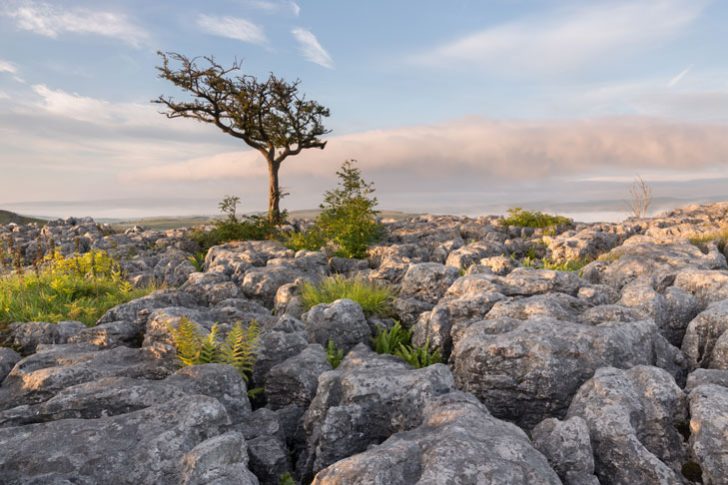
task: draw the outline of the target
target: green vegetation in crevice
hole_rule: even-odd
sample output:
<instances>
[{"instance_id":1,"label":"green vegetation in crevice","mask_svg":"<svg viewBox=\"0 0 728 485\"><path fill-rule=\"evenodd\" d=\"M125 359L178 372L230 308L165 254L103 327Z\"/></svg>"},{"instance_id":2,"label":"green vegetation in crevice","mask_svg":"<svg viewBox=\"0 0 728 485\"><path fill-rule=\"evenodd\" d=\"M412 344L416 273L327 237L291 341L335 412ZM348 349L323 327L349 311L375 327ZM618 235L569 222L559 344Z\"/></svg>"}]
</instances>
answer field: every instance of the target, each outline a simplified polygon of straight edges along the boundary
<instances>
[{"instance_id":1,"label":"green vegetation in crevice","mask_svg":"<svg viewBox=\"0 0 728 485\"><path fill-rule=\"evenodd\" d=\"M415 368L421 368L438 363L442 363L442 357L439 351L430 349L430 339L428 337L424 345L420 346L411 345L412 331L402 328L398 321L394 326L389 329L380 328L372 341L373 348L377 353L384 354L390 354L400 358Z\"/></svg>"},{"instance_id":2,"label":"green vegetation in crevice","mask_svg":"<svg viewBox=\"0 0 728 485\"><path fill-rule=\"evenodd\" d=\"M392 312L392 302L394 298L394 291L387 285L370 282L361 278L349 278L339 275L335 275L324 279L317 284L306 282L302 285L301 294L304 306L307 310L318 304L331 303L340 299L350 299L359 304L366 315L390 316Z\"/></svg>"},{"instance_id":3,"label":"green vegetation in crevice","mask_svg":"<svg viewBox=\"0 0 728 485\"><path fill-rule=\"evenodd\" d=\"M329 339L327 343L326 351L327 353L327 359L333 369L338 368L344 357L344 353L343 349L338 349L335 344L333 340Z\"/></svg>"},{"instance_id":4,"label":"green vegetation in crevice","mask_svg":"<svg viewBox=\"0 0 728 485\"><path fill-rule=\"evenodd\" d=\"M247 382L252 373L256 358L260 330L257 322L251 321L246 328L240 321L234 324L223 341L218 338L219 328L217 324L213 325L209 333L205 334L195 322L183 316L176 327L170 324L168 328L177 352L177 356L182 366L188 366L212 363L222 363L232 365Z\"/></svg>"}]
</instances>

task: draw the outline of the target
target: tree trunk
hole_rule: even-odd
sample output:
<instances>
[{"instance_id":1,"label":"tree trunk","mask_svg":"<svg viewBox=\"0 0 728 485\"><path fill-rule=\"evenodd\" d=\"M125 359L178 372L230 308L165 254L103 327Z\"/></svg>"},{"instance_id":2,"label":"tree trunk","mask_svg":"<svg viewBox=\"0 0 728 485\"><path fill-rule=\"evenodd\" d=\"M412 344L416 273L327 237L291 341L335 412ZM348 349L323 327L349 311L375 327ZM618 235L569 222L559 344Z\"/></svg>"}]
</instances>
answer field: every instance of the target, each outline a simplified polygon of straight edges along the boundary
<instances>
[{"instance_id":1,"label":"tree trunk","mask_svg":"<svg viewBox=\"0 0 728 485\"><path fill-rule=\"evenodd\" d=\"M280 224L280 194L278 174L280 166L280 164L272 160L268 160L269 176L269 194L268 215L268 219L271 224Z\"/></svg>"}]
</instances>

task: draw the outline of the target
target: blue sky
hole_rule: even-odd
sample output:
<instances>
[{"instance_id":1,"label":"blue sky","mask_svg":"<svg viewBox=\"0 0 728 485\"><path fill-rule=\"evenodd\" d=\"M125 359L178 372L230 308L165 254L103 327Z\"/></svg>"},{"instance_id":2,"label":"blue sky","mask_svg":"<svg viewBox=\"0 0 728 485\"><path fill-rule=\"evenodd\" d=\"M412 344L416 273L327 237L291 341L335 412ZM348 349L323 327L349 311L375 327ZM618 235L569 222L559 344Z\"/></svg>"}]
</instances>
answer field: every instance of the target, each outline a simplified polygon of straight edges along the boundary
<instances>
[{"instance_id":1,"label":"blue sky","mask_svg":"<svg viewBox=\"0 0 728 485\"><path fill-rule=\"evenodd\" d=\"M284 203L291 209L315 207L343 158L357 158L366 175L375 180L385 208L478 212L478 204L491 205L590 198L619 198L636 173L659 185L683 183L680 197L697 199L706 195L701 181L725 178L728 149L728 29L728 2L715 0L571 1L332 1L247 0L179 1L0 1L0 206L24 208L31 201L89 201L82 210L101 215L117 200L115 215L160 211L207 213L215 210L214 201L231 192L242 196L246 209L264 208L265 169L257 155L209 126L163 118L148 101L174 89L156 76L157 50L214 56L223 64L242 58L245 72L263 77L271 72L288 79L301 78L304 92L331 108L329 148L287 160L282 169L283 183L293 193ZM152 201L189 200L171 208ZM55 216L53 205L39 204L34 208ZM121 201L148 201L141 210Z\"/></svg>"}]
</instances>

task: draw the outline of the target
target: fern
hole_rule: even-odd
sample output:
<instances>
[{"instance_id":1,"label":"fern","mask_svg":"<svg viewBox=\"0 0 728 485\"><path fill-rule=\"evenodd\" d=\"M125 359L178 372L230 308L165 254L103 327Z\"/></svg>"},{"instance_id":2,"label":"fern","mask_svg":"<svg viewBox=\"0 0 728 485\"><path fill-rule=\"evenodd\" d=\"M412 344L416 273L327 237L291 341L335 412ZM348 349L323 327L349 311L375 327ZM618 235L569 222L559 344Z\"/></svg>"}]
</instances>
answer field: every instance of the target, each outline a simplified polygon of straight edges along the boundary
<instances>
[{"instance_id":1,"label":"fern","mask_svg":"<svg viewBox=\"0 0 728 485\"><path fill-rule=\"evenodd\" d=\"M332 368L336 369L340 364L343 359L344 355L343 349L338 349L335 344L333 340L329 339L327 345L326 352L327 350L327 361L331 364Z\"/></svg>"},{"instance_id":2,"label":"fern","mask_svg":"<svg viewBox=\"0 0 728 485\"><path fill-rule=\"evenodd\" d=\"M236 323L228 334L226 339L220 350L222 361L234 367L242 376L247 382L252 372L256 357L256 353L259 336L259 327L256 321L253 320L245 330L241 322Z\"/></svg>"},{"instance_id":3,"label":"fern","mask_svg":"<svg viewBox=\"0 0 728 485\"><path fill-rule=\"evenodd\" d=\"M279 481L279 485L296 485L295 481L289 472L287 472L280 476Z\"/></svg>"},{"instance_id":4,"label":"fern","mask_svg":"<svg viewBox=\"0 0 728 485\"><path fill-rule=\"evenodd\" d=\"M177 350L177 357L184 366L189 366L198 364L202 344L197 325L186 317L182 317L176 329L172 324L168 324L168 329L173 339L174 344Z\"/></svg>"},{"instance_id":5,"label":"fern","mask_svg":"<svg viewBox=\"0 0 728 485\"><path fill-rule=\"evenodd\" d=\"M438 363L442 363L442 358L439 350L432 351L430 348L429 336L423 346L414 346L401 344L394 354L404 360L409 364L416 368L421 368Z\"/></svg>"},{"instance_id":6,"label":"fern","mask_svg":"<svg viewBox=\"0 0 728 485\"><path fill-rule=\"evenodd\" d=\"M197 364L201 364L214 363L218 362L219 345L217 341L218 325L214 324L211 329L209 334L205 338L201 340L200 352Z\"/></svg>"},{"instance_id":7,"label":"fern","mask_svg":"<svg viewBox=\"0 0 728 485\"><path fill-rule=\"evenodd\" d=\"M390 330L379 328L376 335L372 340L374 349L377 353L384 354L394 354L402 345L406 345L410 343L412 335L412 331L403 328L399 322L397 322Z\"/></svg>"}]
</instances>

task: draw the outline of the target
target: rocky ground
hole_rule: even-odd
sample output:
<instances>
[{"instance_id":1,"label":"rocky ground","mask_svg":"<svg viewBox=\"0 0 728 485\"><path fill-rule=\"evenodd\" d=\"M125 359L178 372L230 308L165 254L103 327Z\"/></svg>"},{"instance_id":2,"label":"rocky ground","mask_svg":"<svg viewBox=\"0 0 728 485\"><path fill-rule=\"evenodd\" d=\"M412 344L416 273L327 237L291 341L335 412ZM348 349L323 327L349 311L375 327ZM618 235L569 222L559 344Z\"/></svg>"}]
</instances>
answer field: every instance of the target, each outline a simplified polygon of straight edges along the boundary
<instances>
[{"instance_id":1,"label":"rocky ground","mask_svg":"<svg viewBox=\"0 0 728 485\"><path fill-rule=\"evenodd\" d=\"M28 258L50 239L65 252L102 248L119 258L134 284L161 283L168 288L112 309L92 329L75 322L13 324L7 337L13 349L0 347L0 483L72 484L276 484L287 471L301 483L334 484L728 484L728 266L723 248L714 243L694 246L686 238L719 230L728 218L728 203L680 209L662 217L611 224L579 224L550 235L541 230L501 226L497 217L422 216L389 223L387 240L373 249L369 260L349 260L306 251L295 253L274 242L237 242L209 250L201 273L187 259L197 249L183 230L162 232L131 229L116 235L86 219L55 222L45 227L0 225L0 239L11 234ZM447 363L416 369L393 356L376 354L368 347L374 330L392 319L367 318L357 304L345 299L304 312L298 290L303 281L316 281L335 273L388 283L397 289L396 313L403 325L414 329L414 341L439 347ZM252 381L246 384L231 366L214 364L179 369L167 328L186 316L208 330L217 321L224 331L232 322L257 320L263 328ZM520 263L535 256L553 261L594 260L579 273L526 268ZM348 352L340 367L332 370L323 347L329 338ZM246 391L254 386L265 389L251 404Z\"/></svg>"}]
</instances>

